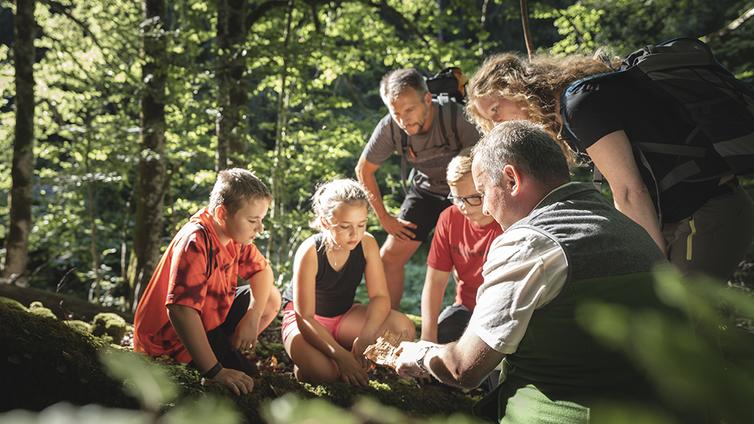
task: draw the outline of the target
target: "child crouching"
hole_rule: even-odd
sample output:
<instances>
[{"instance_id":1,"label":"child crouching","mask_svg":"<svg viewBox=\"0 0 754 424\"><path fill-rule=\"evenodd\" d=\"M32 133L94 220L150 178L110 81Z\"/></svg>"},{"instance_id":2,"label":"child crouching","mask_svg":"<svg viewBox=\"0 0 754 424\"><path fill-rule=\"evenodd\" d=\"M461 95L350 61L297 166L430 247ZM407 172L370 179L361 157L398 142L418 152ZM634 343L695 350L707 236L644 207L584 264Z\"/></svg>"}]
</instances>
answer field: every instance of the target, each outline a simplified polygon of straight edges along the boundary
<instances>
[{"instance_id":1,"label":"child crouching","mask_svg":"<svg viewBox=\"0 0 754 424\"><path fill-rule=\"evenodd\" d=\"M173 239L163 255L138 305L134 320L134 350L153 356L169 355L179 362L189 363L200 371L204 378L218 382L237 394L250 392L253 387L252 373L254 369L248 358L253 352L259 334L270 324L280 308L280 295L273 285L273 273L267 261L252 242L264 229L262 222L271 201L270 191L253 173L242 169L231 169L220 172L211 194L208 206L195 214ZM248 281L248 285L237 287L238 278Z\"/></svg>"},{"instance_id":2,"label":"child crouching","mask_svg":"<svg viewBox=\"0 0 754 424\"><path fill-rule=\"evenodd\" d=\"M283 313L282 334L285 349L295 364L294 371L297 379L312 383L325 383L339 380L351 384L364 386L368 384L367 371L370 364L363 354L366 347L386 330L402 335L405 340L413 340L415 331L413 324L405 315L391 309L384 272L377 243L366 231L368 208L367 196L361 185L354 180L342 179L325 184L318 189L313 198L314 219L311 226L321 231L303 242L295 255L292 281L284 295L285 304ZM368 305L354 304L354 296L364 276L369 299Z\"/></svg>"}]
</instances>

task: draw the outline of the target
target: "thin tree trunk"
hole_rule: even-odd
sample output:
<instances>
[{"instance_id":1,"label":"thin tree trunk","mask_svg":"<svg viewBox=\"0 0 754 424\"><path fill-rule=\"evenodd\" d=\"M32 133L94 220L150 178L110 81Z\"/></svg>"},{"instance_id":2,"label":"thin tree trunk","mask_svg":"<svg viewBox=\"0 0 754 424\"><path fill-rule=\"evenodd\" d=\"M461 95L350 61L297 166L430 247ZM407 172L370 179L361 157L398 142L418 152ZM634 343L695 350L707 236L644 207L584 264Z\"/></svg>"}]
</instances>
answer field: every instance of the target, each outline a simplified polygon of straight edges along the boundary
<instances>
[{"instance_id":1,"label":"thin tree trunk","mask_svg":"<svg viewBox=\"0 0 754 424\"><path fill-rule=\"evenodd\" d=\"M167 69L167 42L165 30L165 0L144 0L145 20L142 25L144 65L141 79L145 82L141 98L141 147L137 187L135 229L133 255L134 270L131 275L134 292L132 307L135 308L152 274L159 256L163 218L163 200L167 185L166 162L164 155L165 145L165 89Z\"/></svg>"},{"instance_id":2,"label":"thin tree trunk","mask_svg":"<svg viewBox=\"0 0 754 424\"><path fill-rule=\"evenodd\" d=\"M489 6L489 0L483 0L480 16L480 29L483 33L485 30L486 23ZM486 57L485 48L485 43L480 39L478 44L478 48L480 52L480 57Z\"/></svg>"},{"instance_id":3,"label":"thin tree trunk","mask_svg":"<svg viewBox=\"0 0 754 424\"><path fill-rule=\"evenodd\" d=\"M16 15L14 21L14 41L13 45L15 65L16 110L15 131L11 176L12 180L10 195L10 222L6 245L6 260L2 275L9 282L25 283L27 279L29 236L32 225L32 216L31 212L34 169L34 157L33 153L35 104L33 66L36 54L34 44L36 24L34 18L35 0L18 0L16 4Z\"/></svg>"},{"instance_id":4,"label":"thin tree trunk","mask_svg":"<svg viewBox=\"0 0 754 424\"><path fill-rule=\"evenodd\" d=\"M522 27L524 38L529 60L531 60L533 56L534 52L534 48L529 26L528 7L527 0L520 0L520 9L521 13Z\"/></svg>"},{"instance_id":5,"label":"thin tree trunk","mask_svg":"<svg viewBox=\"0 0 754 424\"><path fill-rule=\"evenodd\" d=\"M246 52L245 45L247 33L247 26L245 20L247 13L246 0L217 0L217 23L216 32L218 43L218 52L216 74L218 89L218 112L216 120L217 145L216 166L218 171L241 163L239 157L245 152L244 137L244 131L245 107L247 99L247 89L244 78L246 67Z\"/></svg>"},{"instance_id":6,"label":"thin tree trunk","mask_svg":"<svg viewBox=\"0 0 754 424\"><path fill-rule=\"evenodd\" d=\"M100 253L97 244L97 209L95 201L96 185L96 181L93 170L91 168L90 156L92 148L91 137L91 128L87 127L86 146L84 161L85 174L87 177L86 185L87 193L87 213L89 217L90 225L90 243L91 269L92 279L90 286L88 299L91 303L95 301L95 292L100 283L101 276L100 273ZM89 118L87 118L87 126L89 121Z\"/></svg>"},{"instance_id":7,"label":"thin tree trunk","mask_svg":"<svg viewBox=\"0 0 754 424\"><path fill-rule=\"evenodd\" d=\"M284 215L284 202L283 195L285 160L285 144L287 120L288 96L287 84L289 60L289 46L292 28L292 20L295 0L289 0L284 39L283 63L280 77L281 85L277 103L276 140L274 154L274 162L272 178L272 193L275 200L271 215L271 221L279 223ZM272 254L280 250L285 239L284 226L280 225L278 231L271 231L268 239L266 256L270 258ZM276 248L275 244L279 239L281 246ZM279 260L273 264L279 264Z\"/></svg>"}]
</instances>

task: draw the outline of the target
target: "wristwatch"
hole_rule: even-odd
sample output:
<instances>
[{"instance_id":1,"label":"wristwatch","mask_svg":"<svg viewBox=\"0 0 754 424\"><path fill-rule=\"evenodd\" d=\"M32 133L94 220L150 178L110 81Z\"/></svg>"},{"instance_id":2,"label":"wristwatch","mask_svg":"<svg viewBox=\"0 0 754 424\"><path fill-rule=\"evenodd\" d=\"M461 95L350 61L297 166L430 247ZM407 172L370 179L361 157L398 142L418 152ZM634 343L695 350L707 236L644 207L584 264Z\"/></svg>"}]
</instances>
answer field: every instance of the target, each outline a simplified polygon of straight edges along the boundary
<instances>
[{"instance_id":1,"label":"wristwatch","mask_svg":"<svg viewBox=\"0 0 754 424\"><path fill-rule=\"evenodd\" d=\"M435 346L431 345L427 345L420 348L417 361L416 360L416 365L426 373L430 375L432 374L426 365L425 367L424 360L429 350Z\"/></svg>"}]
</instances>

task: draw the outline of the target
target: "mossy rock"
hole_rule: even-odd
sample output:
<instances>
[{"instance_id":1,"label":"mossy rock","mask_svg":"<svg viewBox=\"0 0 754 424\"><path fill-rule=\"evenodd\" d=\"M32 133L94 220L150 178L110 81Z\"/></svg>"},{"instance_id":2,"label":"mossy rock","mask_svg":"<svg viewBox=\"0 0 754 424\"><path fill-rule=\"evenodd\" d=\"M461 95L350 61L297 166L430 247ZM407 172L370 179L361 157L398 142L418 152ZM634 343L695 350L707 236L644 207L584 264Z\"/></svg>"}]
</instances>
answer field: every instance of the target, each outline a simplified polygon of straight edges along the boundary
<instances>
[{"instance_id":1,"label":"mossy rock","mask_svg":"<svg viewBox=\"0 0 754 424\"><path fill-rule=\"evenodd\" d=\"M94 336L102 336L106 335L110 337L115 344L119 344L126 332L127 328L127 323L122 317L114 313L104 312L96 315L93 320L92 323L91 331Z\"/></svg>"},{"instance_id":2,"label":"mossy rock","mask_svg":"<svg viewBox=\"0 0 754 424\"><path fill-rule=\"evenodd\" d=\"M29 307L28 311L33 314L43 317L51 318L53 319L57 319L57 317L52 310L46 307L39 301L32 301Z\"/></svg>"},{"instance_id":3,"label":"mossy rock","mask_svg":"<svg viewBox=\"0 0 754 424\"><path fill-rule=\"evenodd\" d=\"M105 346L99 339L73 330L61 321L48 319L22 310L10 303L0 303L0 374L8 386L0 400L0 410L19 409L39 410L58 402L65 401L80 405L94 403L109 406L132 408L138 407L135 401L123 393L121 383L112 379L104 373L96 353Z\"/></svg>"},{"instance_id":4,"label":"mossy rock","mask_svg":"<svg viewBox=\"0 0 754 424\"><path fill-rule=\"evenodd\" d=\"M9 298L0 296L0 306L6 306L4 307L12 308L28 312L28 308L21 303L14 299Z\"/></svg>"},{"instance_id":5,"label":"mossy rock","mask_svg":"<svg viewBox=\"0 0 754 424\"><path fill-rule=\"evenodd\" d=\"M85 321L77 320L67 320L62 322L67 325L74 330L81 333L87 334L91 334L91 325Z\"/></svg>"}]
</instances>

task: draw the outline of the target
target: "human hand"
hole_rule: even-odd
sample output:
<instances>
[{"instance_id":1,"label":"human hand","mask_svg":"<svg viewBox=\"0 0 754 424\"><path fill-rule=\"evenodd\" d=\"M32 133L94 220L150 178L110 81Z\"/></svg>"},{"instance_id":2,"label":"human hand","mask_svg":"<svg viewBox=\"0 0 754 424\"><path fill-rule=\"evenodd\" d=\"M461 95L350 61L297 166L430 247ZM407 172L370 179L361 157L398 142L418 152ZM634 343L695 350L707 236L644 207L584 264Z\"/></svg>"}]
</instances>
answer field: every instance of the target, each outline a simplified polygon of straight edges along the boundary
<instances>
[{"instance_id":1,"label":"human hand","mask_svg":"<svg viewBox=\"0 0 754 424\"><path fill-rule=\"evenodd\" d=\"M236 395L247 394L253 390L254 382L252 378L243 372L229 368L222 368L214 378L208 380L221 385L227 388ZM203 379L203 384L207 384L207 379Z\"/></svg>"},{"instance_id":2,"label":"human hand","mask_svg":"<svg viewBox=\"0 0 754 424\"><path fill-rule=\"evenodd\" d=\"M249 357L253 356L255 347L257 343L258 323L248 312L238 323L231 339L231 344L233 348L240 351L245 356Z\"/></svg>"},{"instance_id":3,"label":"human hand","mask_svg":"<svg viewBox=\"0 0 754 424\"><path fill-rule=\"evenodd\" d=\"M431 377L431 375L420 366L419 362L426 354L426 350L430 347L436 344L424 341L414 342L409 342L405 341L400 343L397 351L398 357L395 362L395 369L398 374L405 377L413 377L419 379Z\"/></svg>"},{"instance_id":4,"label":"human hand","mask_svg":"<svg viewBox=\"0 0 754 424\"><path fill-rule=\"evenodd\" d=\"M414 239L415 233L410 230L412 229L416 229L417 225L409 221L397 218L389 214L380 219L380 223L387 233L401 240L408 241Z\"/></svg>"},{"instance_id":5,"label":"human hand","mask_svg":"<svg viewBox=\"0 0 754 424\"><path fill-rule=\"evenodd\" d=\"M364 352L368 346L373 343L361 340L367 340L360 337L357 337L354 341L352 347L351 352L356 360L360 363L361 366L367 370L372 366L371 362L364 356Z\"/></svg>"},{"instance_id":6,"label":"human hand","mask_svg":"<svg viewBox=\"0 0 754 424\"><path fill-rule=\"evenodd\" d=\"M368 387L368 380L367 371L356 359L350 352L344 352L344 354L336 356L335 360L338 366L340 373L340 377L343 382L350 384L364 387Z\"/></svg>"}]
</instances>

